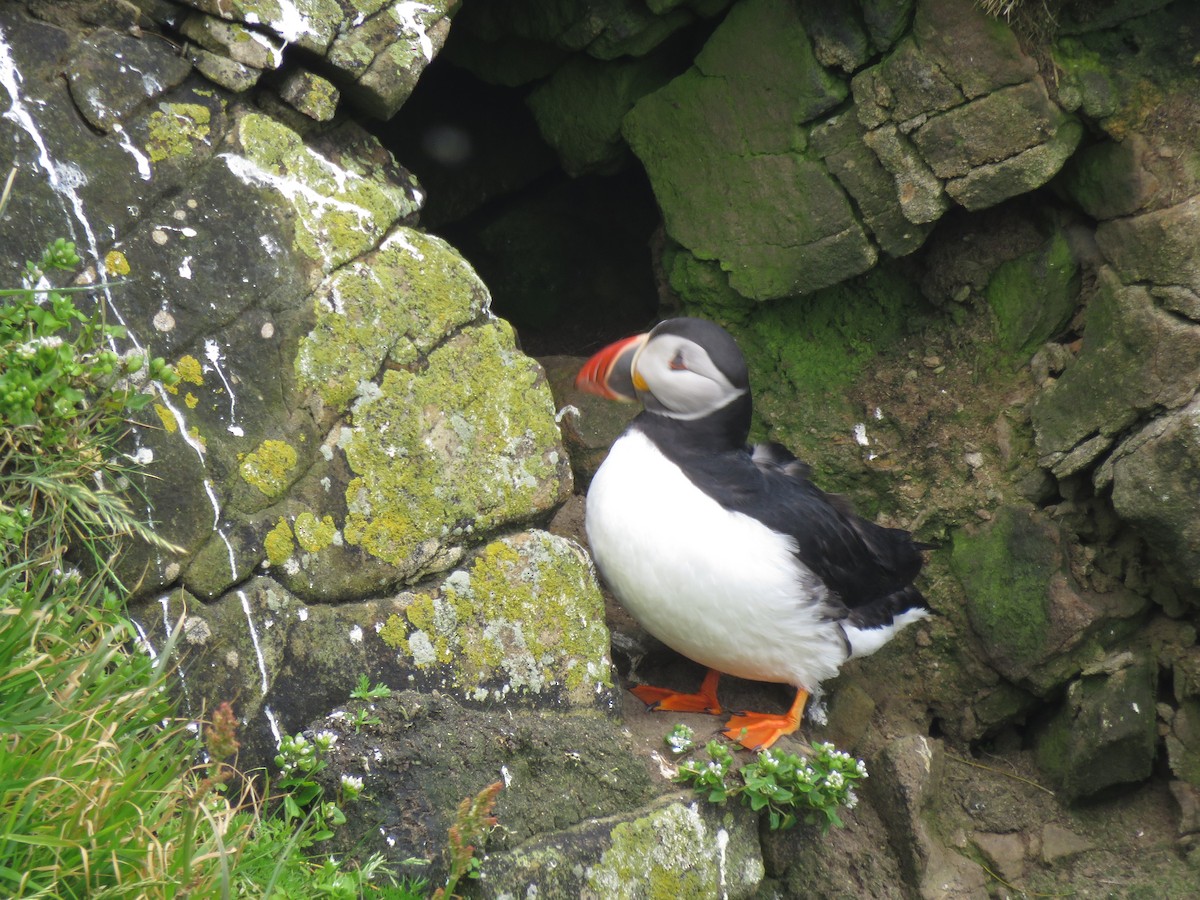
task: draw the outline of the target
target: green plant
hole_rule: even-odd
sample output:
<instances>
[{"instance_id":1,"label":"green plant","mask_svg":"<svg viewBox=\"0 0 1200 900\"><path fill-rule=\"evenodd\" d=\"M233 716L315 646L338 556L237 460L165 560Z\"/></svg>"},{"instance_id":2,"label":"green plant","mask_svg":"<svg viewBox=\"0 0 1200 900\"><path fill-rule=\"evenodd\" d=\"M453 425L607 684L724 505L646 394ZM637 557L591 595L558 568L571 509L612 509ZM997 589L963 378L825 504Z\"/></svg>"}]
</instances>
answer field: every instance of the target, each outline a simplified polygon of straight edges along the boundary
<instances>
[{"instance_id":1,"label":"green plant","mask_svg":"<svg viewBox=\"0 0 1200 900\"><path fill-rule=\"evenodd\" d=\"M495 782L483 789L478 794L462 799L457 811L455 821L448 830L448 842L449 872L446 883L432 894L433 900L455 897L455 890L460 879L479 877L481 863L475 855L476 845L482 843L490 830L496 826L497 820L492 813L498 796L503 786L501 782Z\"/></svg>"},{"instance_id":2,"label":"green plant","mask_svg":"<svg viewBox=\"0 0 1200 900\"><path fill-rule=\"evenodd\" d=\"M0 535L4 540L0 564L9 565L53 551L59 559L70 548L88 553L97 568L108 569L113 540L131 534L167 550L177 550L132 514L122 487L137 467L115 450L127 428L126 415L151 399L140 387L154 381L173 385L179 377L159 358L146 365L141 353L118 353L115 342L125 337L124 329L105 323L101 303L89 314L77 307L73 296L95 288L53 288L48 282L53 273L72 270L80 263L73 244L60 238L49 245L38 262L26 262L22 288L0 290Z\"/></svg>"},{"instance_id":3,"label":"green plant","mask_svg":"<svg viewBox=\"0 0 1200 900\"><path fill-rule=\"evenodd\" d=\"M386 698L392 695L392 690L381 682L372 686L367 675L361 673L356 685L352 690L350 695L352 699L366 700Z\"/></svg>"},{"instance_id":4,"label":"green plant","mask_svg":"<svg viewBox=\"0 0 1200 900\"><path fill-rule=\"evenodd\" d=\"M821 825L825 831L832 825L843 826L837 811L842 808L852 809L857 803L854 785L868 777L865 763L827 743L814 744L809 758L775 749L762 750L754 760L736 769L733 754L726 744L713 740L706 745L708 760L690 759L681 764L676 780L689 786L709 802L722 803L731 796L738 796L754 811L766 813L771 830L790 828L799 821ZM667 736L668 744L679 737L678 727Z\"/></svg>"}]
</instances>

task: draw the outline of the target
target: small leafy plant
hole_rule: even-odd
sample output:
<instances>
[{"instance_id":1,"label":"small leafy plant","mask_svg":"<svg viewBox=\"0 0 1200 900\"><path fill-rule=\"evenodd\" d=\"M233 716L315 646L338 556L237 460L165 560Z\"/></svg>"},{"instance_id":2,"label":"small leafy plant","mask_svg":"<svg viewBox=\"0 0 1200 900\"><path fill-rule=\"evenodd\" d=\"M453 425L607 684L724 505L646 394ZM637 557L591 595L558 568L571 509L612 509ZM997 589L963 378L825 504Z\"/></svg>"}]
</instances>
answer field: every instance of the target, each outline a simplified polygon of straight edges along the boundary
<instances>
[{"instance_id":1,"label":"small leafy plant","mask_svg":"<svg viewBox=\"0 0 1200 900\"><path fill-rule=\"evenodd\" d=\"M369 678L366 674L361 674L354 689L353 688L350 695L352 699L367 700L387 698L391 695L392 691L389 687L381 683L371 685Z\"/></svg>"},{"instance_id":2,"label":"small leafy plant","mask_svg":"<svg viewBox=\"0 0 1200 900\"><path fill-rule=\"evenodd\" d=\"M435 891L432 896L433 900L447 900L456 896L454 892L461 878L479 878L481 862L475 855L476 846L484 841L487 835L497 824L497 818L492 814L499 793L503 786L501 782L495 782L474 795L463 799L458 808L455 821L450 827L448 833L449 844L448 851L450 868L446 884Z\"/></svg>"},{"instance_id":3,"label":"small leafy plant","mask_svg":"<svg viewBox=\"0 0 1200 900\"><path fill-rule=\"evenodd\" d=\"M786 829L801 821L807 824L819 824L824 831L833 825L843 826L837 811L842 808L853 809L858 802L854 787L868 776L865 763L836 748L829 742L812 745L813 754L807 758L776 749L761 751L754 760L736 769L733 753L724 743L713 739L705 747L708 760L688 759L681 764L675 780L690 786L709 802L720 803L736 795L755 812L766 812L771 830ZM690 729L677 725L665 740L675 753L689 752ZM685 750L674 750L678 746L685 746Z\"/></svg>"}]
</instances>

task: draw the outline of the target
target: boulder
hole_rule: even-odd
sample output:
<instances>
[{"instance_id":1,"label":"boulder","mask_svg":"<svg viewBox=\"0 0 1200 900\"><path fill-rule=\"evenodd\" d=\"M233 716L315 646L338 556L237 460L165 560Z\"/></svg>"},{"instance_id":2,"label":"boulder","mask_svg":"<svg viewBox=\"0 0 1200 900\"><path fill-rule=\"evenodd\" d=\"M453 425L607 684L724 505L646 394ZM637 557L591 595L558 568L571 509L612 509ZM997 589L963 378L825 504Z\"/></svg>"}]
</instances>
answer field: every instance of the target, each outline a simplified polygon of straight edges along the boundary
<instances>
[{"instance_id":1,"label":"boulder","mask_svg":"<svg viewBox=\"0 0 1200 900\"><path fill-rule=\"evenodd\" d=\"M1037 760L1068 801L1081 800L1114 786L1142 780L1151 774L1155 757L1156 733L1155 697L1157 670L1153 660L1126 653L1071 683L1061 708L1037 737Z\"/></svg>"},{"instance_id":2,"label":"boulder","mask_svg":"<svg viewBox=\"0 0 1200 900\"><path fill-rule=\"evenodd\" d=\"M985 525L955 533L950 564L966 593L968 619L991 664L1002 676L1044 697L1079 672L1085 663L1099 653L1101 644L1135 625L1146 601L1121 587L1104 594L1080 584L1072 572L1069 546L1061 528L1031 510L1018 507L1004 507Z\"/></svg>"},{"instance_id":3,"label":"boulder","mask_svg":"<svg viewBox=\"0 0 1200 900\"><path fill-rule=\"evenodd\" d=\"M823 70L814 56L807 33L795 8L781 0L752 0L735 7L709 39L692 69L638 102L625 119L624 136L646 169L663 213L667 234L701 260L718 260L735 291L757 301L811 291L870 268L876 257L844 194L823 165L808 158L796 143L795 126L830 110L846 95L846 87Z\"/></svg>"}]
</instances>

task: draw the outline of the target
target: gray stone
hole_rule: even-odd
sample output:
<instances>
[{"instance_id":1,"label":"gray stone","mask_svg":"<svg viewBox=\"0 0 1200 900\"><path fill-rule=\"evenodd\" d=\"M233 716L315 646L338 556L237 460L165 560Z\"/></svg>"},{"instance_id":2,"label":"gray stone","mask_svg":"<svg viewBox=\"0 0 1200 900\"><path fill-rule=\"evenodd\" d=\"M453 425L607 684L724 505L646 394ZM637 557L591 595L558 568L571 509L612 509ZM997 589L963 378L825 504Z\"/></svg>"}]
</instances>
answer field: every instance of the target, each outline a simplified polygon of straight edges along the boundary
<instances>
[{"instance_id":1,"label":"gray stone","mask_svg":"<svg viewBox=\"0 0 1200 900\"><path fill-rule=\"evenodd\" d=\"M1125 283L1150 282L1165 285L1180 285L1200 293L1200 260L1194 250L1200 242L1200 194L1168 208L1102 223L1096 231L1097 243Z\"/></svg>"},{"instance_id":2,"label":"gray stone","mask_svg":"<svg viewBox=\"0 0 1200 900\"><path fill-rule=\"evenodd\" d=\"M336 0L242 0L234 4L225 0L182 0L188 5L222 19L267 30L287 44L294 43L309 51L324 53L347 14Z\"/></svg>"},{"instance_id":3,"label":"gray stone","mask_svg":"<svg viewBox=\"0 0 1200 900\"><path fill-rule=\"evenodd\" d=\"M890 256L905 256L922 246L932 227L928 224L916 225L906 217L897 196L895 181L864 141L865 130L856 116L849 113L833 117L814 129L811 135L812 147L821 155L830 171L856 203L863 221L880 247Z\"/></svg>"},{"instance_id":4,"label":"gray stone","mask_svg":"<svg viewBox=\"0 0 1200 900\"><path fill-rule=\"evenodd\" d=\"M283 42L237 22L229 22L217 17L203 14L194 14L187 17L180 27L181 34L210 52L224 56L237 63L253 68L267 70L277 69L282 64Z\"/></svg>"},{"instance_id":5,"label":"gray stone","mask_svg":"<svg viewBox=\"0 0 1200 900\"><path fill-rule=\"evenodd\" d=\"M970 838L986 859L990 867L1007 882L1012 883L1019 881L1024 875L1027 867L1025 839L1019 833L1002 833L976 832Z\"/></svg>"},{"instance_id":6,"label":"gray stone","mask_svg":"<svg viewBox=\"0 0 1200 900\"><path fill-rule=\"evenodd\" d=\"M1078 835L1069 829L1055 823L1047 823L1042 830L1042 848L1041 855L1043 863L1050 865L1088 851L1096 846L1090 841Z\"/></svg>"},{"instance_id":7,"label":"gray stone","mask_svg":"<svg viewBox=\"0 0 1200 900\"><path fill-rule=\"evenodd\" d=\"M939 178L963 177L976 167L1002 161L1045 142L1055 134L1064 119L1063 114L1050 101L1041 82L1027 82L1001 89L931 118L912 133L912 138L924 159Z\"/></svg>"},{"instance_id":8,"label":"gray stone","mask_svg":"<svg viewBox=\"0 0 1200 900\"><path fill-rule=\"evenodd\" d=\"M1132 524L1148 544L1152 555L1167 572L1180 583L1191 588L1200 588L1200 479L1200 398L1178 411L1158 418L1115 448L1112 464L1112 494L1114 507L1123 520Z\"/></svg>"},{"instance_id":9,"label":"gray stone","mask_svg":"<svg viewBox=\"0 0 1200 900\"><path fill-rule=\"evenodd\" d=\"M262 73L260 69L254 68L235 61L225 56L214 53L199 47L188 47L188 57L197 70L212 82L234 93L245 92L256 85Z\"/></svg>"},{"instance_id":10,"label":"gray stone","mask_svg":"<svg viewBox=\"0 0 1200 900\"><path fill-rule=\"evenodd\" d=\"M961 178L951 180L945 184L946 193L968 210L985 209L1046 184L1061 168L1083 137L1083 125L1074 119L1066 119L1053 133L1047 141L1000 162L980 166Z\"/></svg>"},{"instance_id":11,"label":"gray stone","mask_svg":"<svg viewBox=\"0 0 1200 900\"><path fill-rule=\"evenodd\" d=\"M1081 470L1122 432L1151 410L1179 408L1191 398L1200 379L1200 329L1159 308L1145 285L1124 285L1110 266L1099 270L1098 286L1087 311L1087 329L1080 354L1053 385L1042 391L1033 402L1032 417L1041 464L1062 477ZM1071 452L1082 443L1095 441L1097 446L1088 456L1068 465Z\"/></svg>"},{"instance_id":12,"label":"gray stone","mask_svg":"<svg viewBox=\"0 0 1200 900\"><path fill-rule=\"evenodd\" d=\"M1037 738L1036 754L1039 765L1069 803L1091 796L1112 786L1139 781L1149 776L1153 767L1157 735L1156 726L1155 695L1157 669L1152 659L1138 658L1117 672L1088 675L1072 683L1068 690L1062 707Z\"/></svg>"},{"instance_id":13,"label":"gray stone","mask_svg":"<svg viewBox=\"0 0 1200 900\"><path fill-rule=\"evenodd\" d=\"M1037 66L1033 59L1025 54L1011 28L997 17L990 16L974 3L966 4L953 0L918 0L911 29L918 46L951 81L960 88L968 100L1007 86L1037 78Z\"/></svg>"},{"instance_id":14,"label":"gray stone","mask_svg":"<svg viewBox=\"0 0 1200 900\"><path fill-rule=\"evenodd\" d=\"M1150 158L1152 151L1145 137L1132 133L1123 142L1109 141L1083 148L1075 154L1064 168L1061 181L1068 194L1091 216L1098 219L1108 219L1135 214L1163 189L1160 179L1153 173Z\"/></svg>"},{"instance_id":15,"label":"gray stone","mask_svg":"<svg viewBox=\"0 0 1200 900\"><path fill-rule=\"evenodd\" d=\"M79 51L71 57L67 75L72 100L81 113L93 127L109 133L133 112L183 82L192 66L160 41L140 40L102 28L80 44Z\"/></svg>"},{"instance_id":16,"label":"gray stone","mask_svg":"<svg viewBox=\"0 0 1200 900\"><path fill-rule=\"evenodd\" d=\"M928 167L907 138L893 126L883 126L867 133L864 140L874 152L883 166L893 177L896 196L905 217L912 223L919 225L935 222L949 207L949 201L942 189L942 184Z\"/></svg>"}]
</instances>

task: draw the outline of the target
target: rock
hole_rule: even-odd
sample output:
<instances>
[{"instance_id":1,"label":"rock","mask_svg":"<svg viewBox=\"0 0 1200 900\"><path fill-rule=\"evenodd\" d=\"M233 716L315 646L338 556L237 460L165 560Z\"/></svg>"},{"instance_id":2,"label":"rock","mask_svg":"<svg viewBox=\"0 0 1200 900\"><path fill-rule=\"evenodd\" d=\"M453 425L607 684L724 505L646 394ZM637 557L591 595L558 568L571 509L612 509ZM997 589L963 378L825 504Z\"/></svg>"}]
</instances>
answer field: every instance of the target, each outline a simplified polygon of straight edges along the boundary
<instances>
[{"instance_id":1,"label":"rock","mask_svg":"<svg viewBox=\"0 0 1200 900\"><path fill-rule=\"evenodd\" d=\"M716 259L729 275L732 287L746 297L759 300L812 291L870 267L876 256L844 195L823 166L794 151L793 123L810 120L838 104L846 88L824 72L813 56L806 33L793 7L781 0L754 0L736 6L713 34L688 72L639 101L625 118L624 136L646 169L663 212L667 233L700 259Z\"/></svg>"},{"instance_id":2,"label":"rock","mask_svg":"<svg viewBox=\"0 0 1200 900\"><path fill-rule=\"evenodd\" d=\"M1099 454L1113 444L1116 436L1154 409L1176 409L1189 400L1200 377L1200 330L1159 308L1144 285L1124 285L1110 266L1100 269L1098 289L1088 308L1086 334L1078 357L1055 383L1037 395L1031 411L1040 464L1062 478L1085 469ZM1097 448L1086 458L1071 457L1071 452L1084 441L1093 442Z\"/></svg>"},{"instance_id":3,"label":"rock","mask_svg":"<svg viewBox=\"0 0 1200 900\"><path fill-rule=\"evenodd\" d=\"M484 896L494 899L523 896L589 896L635 900L659 896L753 898L763 877L763 863L758 841L756 818L738 806L722 807L669 797L643 809L617 817L590 820L580 828L556 832L505 853L489 854Z\"/></svg>"},{"instance_id":4,"label":"rock","mask_svg":"<svg viewBox=\"0 0 1200 900\"><path fill-rule=\"evenodd\" d=\"M539 360L546 369L560 411L559 424L567 452L570 459L577 489L584 492L615 440L640 410L633 404L620 404L574 390L574 380L586 359L582 357L552 357Z\"/></svg>"},{"instance_id":5,"label":"rock","mask_svg":"<svg viewBox=\"0 0 1200 900\"><path fill-rule=\"evenodd\" d=\"M1080 290L1080 270L1063 232L1056 231L1048 242L1038 250L1002 264L995 269L987 285L986 296L998 323L1000 345L1022 365L1034 349L1058 334L1074 313Z\"/></svg>"},{"instance_id":6,"label":"rock","mask_svg":"<svg viewBox=\"0 0 1200 900\"><path fill-rule=\"evenodd\" d=\"M257 575L213 602L202 604L188 592L177 589L137 614L151 639L161 639L164 624L186 619L186 635L193 654L187 680L190 696L215 702L235 696L245 728L244 759L262 759L273 746L272 727L292 732L345 700L360 674L394 687L446 693L472 705L503 702L507 708L571 709L610 712L617 708L602 598L590 565L580 548L566 539L533 530L492 541L437 583L371 600L333 604L308 602L271 577ZM332 520L323 539L318 522L306 526L300 521L296 530L296 553L303 554L334 532Z\"/></svg>"},{"instance_id":7,"label":"rock","mask_svg":"<svg viewBox=\"0 0 1200 900\"><path fill-rule=\"evenodd\" d=\"M1195 293L1200 293L1200 260L1196 259L1194 248L1200 239L1200 194L1171 207L1102 223L1097 228L1096 241L1123 281L1128 284L1147 282L1185 286Z\"/></svg>"},{"instance_id":8,"label":"rock","mask_svg":"<svg viewBox=\"0 0 1200 900\"><path fill-rule=\"evenodd\" d=\"M235 4L222 0L185 0L188 4L202 11L226 20L267 30L287 44L294 43L308 51L323 53L331 42L346 14L336 0L244 0Z\"/></svg>"},{"instance_id":9,"label":"rock","mask_svg":"<svg viewBox=\"0 0 1200 900\"><path fill-rule=\"evenodd\" d=\"M1154 762L1156 739L1155 687L1157 671L1153 661L1135 657L1126 667L1114 672L1086 675L1070 685L1062 707L1037 738L1038 765L1054 780L1065 799L1071 802L1092 796L1112 786L1139 781L1149 776Z\"/></svg>"},{"instance_id":10,"label":"rock","mask_svg":"<svg viewBox=\"0 0 1200 900\"><path fill-rule=\"evenodd\" d=\"M981 166L961 178L951 180L946 185L946 192L966 209L977 210L988 208L1010 198L1033 190L1046 183L1057 174L1082 139L1084 131L1082 124L1073 119L1067 119L1055 130L1047 141L1000 162Z\"/></svg>"},{"instance_id":11,"label":"rock","mask_svg":"<svg viewBox=\"0 0 1200 900\"><path fill-rule=\"evenodd\" d=\"M1170 792L1178 804L1180 814L1178 831L1180 835L1188 835L1200 832L1200 788L1190 783L1179 781L1171 781L1169 785Z\"/></svg>"},{"instance_id":12,"label":"rock","mask_svg":"<svg viewBox=\"0 0 1200 900\"><path fill-rule=\"evenodd\" d=\"M913 147L910 141L894 126L886 125L868 132L864 137L865 144L875 153L881 164L893 177L897 200L905 218L916 225L925 225L936 221L950 205L942 185Z\"/></svg>"},{"instance_id":13,"label":"rock","mask_svg":"<svg viewBox=\"0 0 1200 900\"><path fill-rule=\"evenodd\" d=\"M185 18L180 27L181 34L207 51L223 56L243 66L263 70L273 70L279 68L283 60L283 43L239 22L229 22L215 16L194 14Z\"/></svg>"},{"instance_id":14,"label":"rock","mask_svg":"<svg viewBox=\"0 0 1200 900\"><path fill-rule=\"evenodd\" d=\"M93 127L109 133L134 111L182 83L191 70L191 66L160 41L140 40L101 28L80 45L79 52L73 55L67 74L72 99L81 113Z\"/></svg>"},{"instance_id":15,"label":"rock","mask_svg":"<svg viewBox=\"0 0 1200 900\"><path fill-rule=\"evenodd\" d=\"M986 859L990 867L1007 882L1012 883L1016 882L1024 876L1027 866L1025 841L1021 835L1016 833L998 833L977 832L970 838Z\"/></svg>"},{"instance_id":16,"label":"rock","mask_svg":"<svg viewBox=\"0 0 1200 900\"><path fill-rule=\"evenodd\" d=\"M1048 865L1052 865L1065 859L1093 849L1095 845L1090 841L1081 837L1065 827L1052 823L1047 823L1042 830L1042 861Z\"/></svg>"},{"instance_id":17,"label":"rock","mask_svg":"<svg viewBox=\"0 0 1200 900\"><path fill-rule=\"evenodd\" d=\"M1110 465L1113 505L1121 519L1134 525L1147 542L1151 554L1171 577L1187 589L1200 588L1200 495L1195 488L1200 482L1200 398L1177 411L1160 417L1117 446L1098 479L1105 475Z\"/></svg>"},{"instance_id":18,"label":"rock","mask_svg":"<svg viewBox=\"0 0 1200 900\"><path fill-rule=\"evenodd\" d=\"M332 120L335 116L340 95L339 91L327 80L304 70L297 70L287 75L279 89L281 98L295 109L312 119L321 122Z\"/></svg>"},{"instance_id":19,"label":"rock","mask_svg":"<svg viewBox=\"0 0 1200 900\"><path fill-rule=\"evenodd\" d=\"M896 849L905 878L910 883L917 883L923 880L930 861L934 842L922 816L938 787L944 764L944 754L940 743L920 735L911 735L895 739L889 743L873 766L867 791L887 828L892 845Z\"/></svg>"},{"instance_id":20,"label":"rock","mask_svg":"<svg viewBox=\"0 0 1200 900\"><path fill-rule=\"evenodd\" d=\"M1108 219L1131 215L1140 211L1162 190L1162 183L1152 170L1152 151L1145 137L1136 134L1121 142L1109 141L1083 148L1073 156L1063 171L1062 184L1071 197L1091 216L1098 219Z\"/></svg>"},{"instance_id":21,"label":"rock","mask_svg":"<svg viewBox=\"0 0 1200 900\"><path fill-rule=\"evenodd\" d=\"M448 36L450 25L448 0L437 0L427 3L374 1L370 5L368 14L350 17L329 48L326 59L333 68L331 75L341 88L346 99L368 114L380 119L390 119L409 97L421 73L440 50Z\"/></svg>"},{"instance_id":22,"label":"rock","mask_svg":"<svg viewBox=\"0 0 1200 900\"><path fill-rule=\"evenodd\" d=\"M234 93L244 92L255 86L261 76L261 70L235 61L224 56L198 47L189 47L188 58L198 71L211 81Z\"/></svg>"},{"instance_id":23,"label":"rock","mask_svg":"<svg viewBox=\"0 0 1200 900\"><path fill-rule=\"evenodd\" d=\"M898 198L895 180L865 142L866 132L855 115L847 113L831 118L811 131L812 147L820 153L831 173L853 199L861 214L863 221L882 250L892 256L904 256L920 248L932 226L916 224L906 215L904 206ZM940 196L940 186L934 196ZM909 202L909 210L915 206Z\"/></svg>"},{"instance_id":24,"label":"rock","mask_svg":"<svg viewBox=\"0 0 1200 900\"><path fill-rule=\"evenodd\" d=\"M654 58L623 60L603 64L586 57L576 57L557 70L554 75L530 91L527 101L544 139L554 148L566 172L573 177L590 172L609 170L626 157L628 149L621 137L621 124L625 115L639 98L663 86L672 77L665 63Z\"/></svg>"},{"instance_id":25,"label":"rock","mask_svg":"<svg viewBox=\"0 0 1200 900\"><path fill-rule=\"evenodd\" d=\"M363 778L364 791L346 827L338 829L330 850L383 853L394 864L413 857L431 859L427 877L445 873L441 852L459 800L498 780L504 783L494 811L503 826L490 834L484 867L491 878L492 869L502 885L522 876L543 877L536 870L519 866L529 841L582 828L596 830L595 820L608 823L598 844L625 814L635 822L654 793L643 763L635 757L617 726L599 714L567 716L521 709L486 710L466 708L448 697L403 690L369 702L350 700L347 693L330 715L315 717L310 731L328 731L337 736L327 769L319 776L333 796L343 773ZM716 830L707 831L708 818L692 807L693 840L700 829L714 871ZM377 720L379 724L354 725L358 710ZM666 827L679 813L659 813L658 824ZM562 874L570 878L572 865L567 863ZM574 840L568 848L573 852L583 841Z\"/></svg>"},{"instance_id":26,"label":"rock","mask_svg":"<svg viewBox=\"0 0 1200 900\"><path fill-rule=\"evenodd\" d=\"M1061 530L1033 511L1003 506L987 524L955 533L950 566L966 590L967 613L972 629L980 639L989 661L1003 676L1044 696L1081 670L1082 661L1096 654L1099 640L1114 640L1114 632L1129 628L1146 602L1121 588L1105 595L1081 586L1071 572Z\"/></svg>"}]
</instances>

